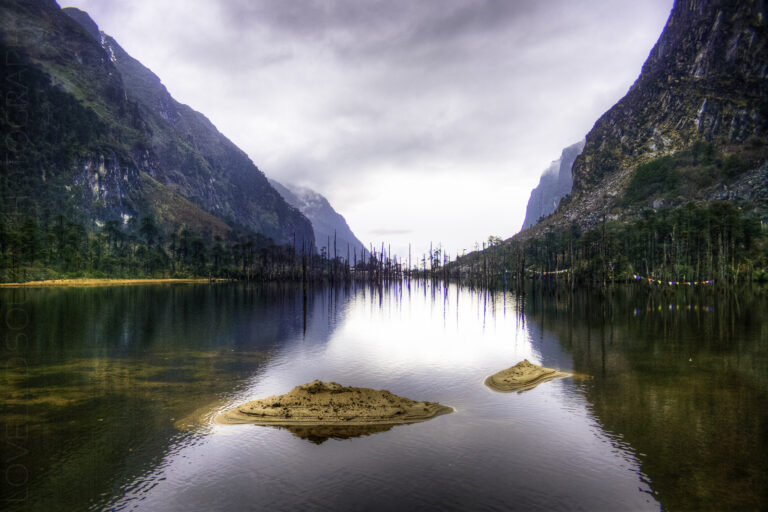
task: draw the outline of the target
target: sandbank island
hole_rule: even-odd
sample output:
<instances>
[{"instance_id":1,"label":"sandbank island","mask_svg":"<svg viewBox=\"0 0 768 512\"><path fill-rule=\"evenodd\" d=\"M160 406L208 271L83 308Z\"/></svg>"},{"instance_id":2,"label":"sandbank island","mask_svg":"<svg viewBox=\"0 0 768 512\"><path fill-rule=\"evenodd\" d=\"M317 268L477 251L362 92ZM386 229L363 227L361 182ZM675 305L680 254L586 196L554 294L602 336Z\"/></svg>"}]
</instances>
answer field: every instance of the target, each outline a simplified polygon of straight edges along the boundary
<instances>
[{"instance_id":1,"label":"sandbank island","mask_svg":"<svg viewBox=\"0 0 768 512\"><path fill-rule=\"evenodd\" d=\"M387 430L396 425L420 422L454 411L453 409L434 402L416 401L396 395L388 391L357 387L347 387L337 383L316 381L298 386L288 393L248 402L220 414L214 419L217 424L249 424L279 426L288 429L297 436L315 441L330 438L347 438Z\"/></svg>"},{"instance_id":2,"label":"sandbank island","mask_svg":"<svg viewBox=\"0 0 768 512\"><path fill-rule=\"evenodd\" d=\"M533 364L526 359L509 368L501 371L490 376L485 380L485 384L494 391L503 392L523 392L534 388L542 383L556 378L565 377L570 377L571 374Z\"/></svg>"}]
</instances>

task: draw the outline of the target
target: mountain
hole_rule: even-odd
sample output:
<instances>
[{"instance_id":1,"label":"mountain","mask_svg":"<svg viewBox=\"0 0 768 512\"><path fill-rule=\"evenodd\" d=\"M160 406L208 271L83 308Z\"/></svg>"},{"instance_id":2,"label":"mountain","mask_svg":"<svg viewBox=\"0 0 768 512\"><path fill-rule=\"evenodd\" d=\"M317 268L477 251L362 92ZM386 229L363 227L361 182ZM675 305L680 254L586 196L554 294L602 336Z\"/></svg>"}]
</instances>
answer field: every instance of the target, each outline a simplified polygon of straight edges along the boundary
<instances>
[{"instance_id":1,"label":"mountain","mask_svg":"<svg viewBox=\"0 0 768 512\"><path fill-rule=\"evenodd\" d=\"M562 198L571 192L572 184L572 169L575 159L583 150L585 141L581 141L564 149L559 159L552 162L549 168L544 171L537 186L532 191L527 205L525 219L521 229L524 230L536 224L540 219L549 215L554 212Z\"/></svg>"},{"instance_id":2,"label":"mountain","mask_svg":"<svg viewBox=\"0 0 768 512\"><path fill-rule=\"evenodd\" d=\"M350 260L354 260L353 254L357 251L357 259L368 259L369 252L358 238L354 235L343 216L334 210L327 199L320 194L308 188L282 184L274 180L270 180L271 185L277 190L290 205L298 209L311 221L316 239L317 249L321 252L325 249L330 256L334 255L334 240L336 245L336 254L346 261L347 255L347 250L349 247Z\"/></svg>"},{"instance_id":3,"label":"mountain","mask_svg":"<svg viewBox=\"0 0 768 512\"><path fill-rule=\"evenodd\" d=\"M583 152L574 162L572 194L561 201L556 212L539 224L520 234L520 238L541 237L546 231L558 231L571 224L587 230L606 220L624 220L638 218L646 210L678 206L692 200L702 203L719 200L736 201L746 210L768 219L768 15L764 1L700 0L676 0L663 32L644 65L639 77L626 95L597 121L587 136Z\"/></svg>"},{"instance_id":4,"label":"mountain","mask_svg":"<svg viewBox=\"0 0 768 512\"><path fill-rule=\"evenodd\" d=\"M73 8L62 9L52 0L0 0L0 33L5 59L2 70L4 95L20 99L15 103L6 103L2 135L24 142L11 150L17 158L3 168L0 208L11 224L17 218L30 218L44 223L59 213L90 231L111 222L127 223L132 219L151 217L166 235L187 227L196 233L229 237L237 233L262 235L282 244L293 243L294 236L311 243L314 239L310 221L285 202L247 155L216 129L204 115L174 100L156 75L125 52L115 40L100 30L87 13Z\"/></svg>"}]
</instances>

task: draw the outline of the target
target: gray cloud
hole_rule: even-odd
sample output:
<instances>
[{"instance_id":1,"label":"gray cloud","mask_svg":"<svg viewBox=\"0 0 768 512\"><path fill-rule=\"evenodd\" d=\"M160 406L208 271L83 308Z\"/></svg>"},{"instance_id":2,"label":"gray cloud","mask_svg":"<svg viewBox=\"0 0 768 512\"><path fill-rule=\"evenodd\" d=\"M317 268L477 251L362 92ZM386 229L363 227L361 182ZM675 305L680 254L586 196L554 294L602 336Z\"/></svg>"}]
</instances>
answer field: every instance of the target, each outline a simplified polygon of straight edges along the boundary
<instances>
[{"instance_id":1,"label":"gray cloud","mask_svg":"<svg viewBox=\"0 0 768 512\"><path fill-rule=\"evenodd\" d=\"M568 145L583 137L597 118L629 89L664 24L673 0L550 0L230 0L204 3L197 0L71 0L72 4L90 12L99 25L160 76L177 99L206 114L222 132L243 148L267 175L284 182L309 186L328 196L363 241L379 243L385 238L401 250L409 242L443 241L448 248L468 247L491 234L509 237L522 222L527 196L542 170Z\"/></svg>"},{"instance_id":2,"label":"gray cloud","mask_svg":"<svg viewBox=\"0 0 768 512\"><path fill-rule=\"evenodd\" d=\"M536 0L515 1L501 0L424 0L416 2L409 0L388 0L366 1L351 0L279 1L254 2L246 0L237 0L230 3L225 12L225 18L232 29L247 32L258 26L265 26L277 37L306 40L332 46L334 50L346 55L392 52L398 50L412 54L424 49L439 46L441 42L463 40L481 34L484 38L495 31L508 31L510 27L532 18L542 9L543 3Z\"/></svg>"}]
</instances>

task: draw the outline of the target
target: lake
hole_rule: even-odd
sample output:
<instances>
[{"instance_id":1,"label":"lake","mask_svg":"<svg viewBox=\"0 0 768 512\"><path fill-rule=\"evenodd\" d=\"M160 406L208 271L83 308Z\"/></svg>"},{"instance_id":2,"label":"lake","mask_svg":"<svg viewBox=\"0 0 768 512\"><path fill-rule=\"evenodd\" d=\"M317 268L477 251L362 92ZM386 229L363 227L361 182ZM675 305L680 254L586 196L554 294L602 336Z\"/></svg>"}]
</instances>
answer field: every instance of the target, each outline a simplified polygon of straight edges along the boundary
<instances>
[{"instance_id":1,"label":"lake","mask_svg":"<svg viewBox=\"0 0 768 512\"><path fill-rule=\"evenodd\" d=\"M225 283L84 288L0 289L2 377L0 381L3 475L2 510L137 510L158 511L239 510L707 510L768 509L768 302L748 289L729 294L698 288L654 291L626 284L604 294L529 291L526 295L478 290L437 282L412 281L379 287L366 285L311 287ZM315 379L387 390L412 399L435 401L453 407L455 412L420 423L349 438L301 438L282 428L249 425L214 425L215 413L248 400L282 393ZM524 393L494 393L483 384L486 377L523 359L574 373L577 377L552 380Z\"/></svg>"}]
</instances>

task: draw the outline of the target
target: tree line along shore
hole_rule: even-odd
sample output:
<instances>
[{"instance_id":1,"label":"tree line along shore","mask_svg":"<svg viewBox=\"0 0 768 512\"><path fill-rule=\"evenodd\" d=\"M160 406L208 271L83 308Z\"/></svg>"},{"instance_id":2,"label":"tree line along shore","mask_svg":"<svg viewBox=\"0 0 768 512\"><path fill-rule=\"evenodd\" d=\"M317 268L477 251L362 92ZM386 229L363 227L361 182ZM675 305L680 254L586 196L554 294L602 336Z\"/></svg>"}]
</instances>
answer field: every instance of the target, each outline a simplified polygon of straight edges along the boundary
<instances>
[{"instance_id":1,"label":"tree line along shore","mask_svg":"<svg viewBox=\"0 0 768 512\"><path fill-rule=\"evenodd\" d=\"M361 280L377 282L408 277L456 279L483 286L509 286L529 280L567 283L572 286L630 282L639 274L660 282L713 282L722 285L768 280L768 230L758 217L732 203L723 201L699 205L692 202L676 208L643 211L633 222L606 221L585 232L572 225L537 239L503 241L492 236L481 249L465 255L450 255L439 246L420 256L394 257L388 246L370 247L367 256L361 247L338 247L332 242L332 251L276 244L272 239L256 234L231 233L225 237L183 229L165 234L149 216L125 223L109 222L94 232L60 214L42 222L33 217L13 224L0 223L0 282L10 284L62 285L64 279L82 284L129 284L134 282L224 279L250 281L334 281Z\"/></svg>"}]
</instances>

